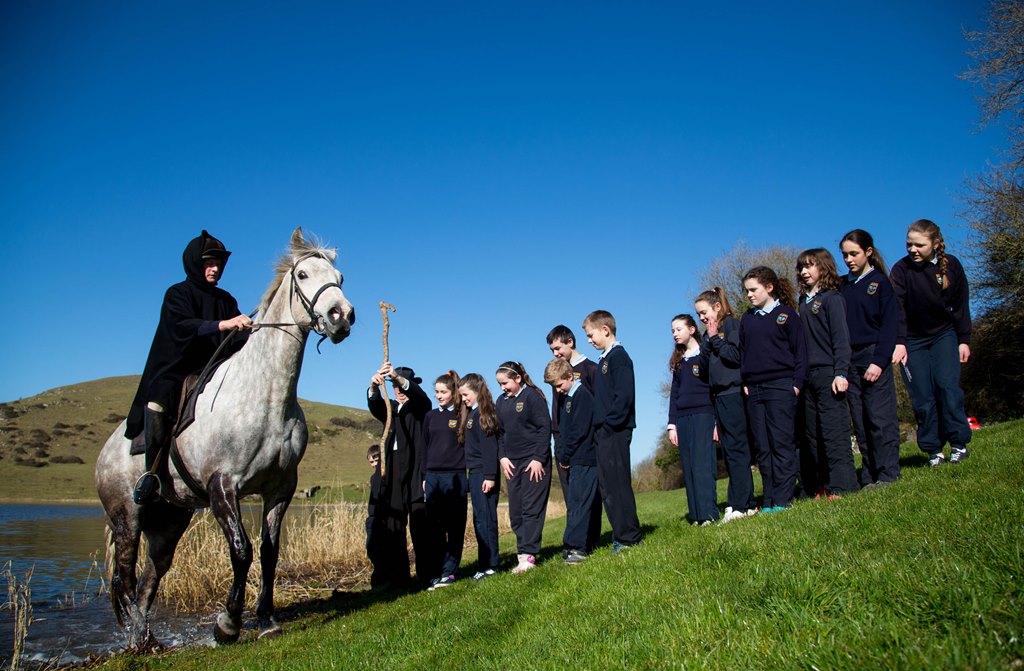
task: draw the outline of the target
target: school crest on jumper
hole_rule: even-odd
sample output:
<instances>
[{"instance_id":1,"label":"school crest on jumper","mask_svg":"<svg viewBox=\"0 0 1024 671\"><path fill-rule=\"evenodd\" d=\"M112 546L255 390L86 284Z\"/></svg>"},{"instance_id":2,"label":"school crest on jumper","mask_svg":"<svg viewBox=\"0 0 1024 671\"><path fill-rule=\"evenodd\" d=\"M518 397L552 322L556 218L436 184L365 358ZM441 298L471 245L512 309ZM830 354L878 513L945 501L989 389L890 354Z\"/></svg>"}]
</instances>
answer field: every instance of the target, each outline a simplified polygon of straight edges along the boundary
<instances>
[{"instance_id":1,"label":"school crest on jumper","mask_svg":"<svg viewBox=\"0 0 1024 671\"><path fill-rule=\"evenodd\" d=\"M811 313L816 314L820 313L821 303L819 300L814 300L811 305Z\"/></svg>"},{"instance_id":2,"label":"school crest on jumper","mask_svg":"<svg viewBox=\"0 0 1024 671\"><path fill-rule=\"evenodd\" d=\"M607 360L602 361L601 372L603 374L607 374L609 369L609 366Z\"/></svg>"},{"instance_id":3,"label":"school crest on jumper","mask_svg":"<svg viewBox=\"0 0 1024 671\"><path fill-rule=\"evenodd\" d=\"M523 412L524 408L524 402L520 401L516 403L515 408L515 412L519 413Z\"/></svg>"},{"instance_id":4,"label":"school crest on jumper","mask_svg":"<svg viewBox=\"0 0 1024 671\"><path fill-rule=\"evenodd\" d=\"M874 295L877 291L879 286L879 282L871 282L867 288L867 295Z\"/></svg>"},{"instance_id":5,"label":"school crest on jumper","mask_svg":"<svg viewBox=\"0 0 1024 671\"><path fill-rule=\"evenodd\" d=\"M780 325L784 325L788 320L789 315L785 313L778 315L776 322Z\"/></svg>"},{"instance_id":6,"label":"school crest on jumper","mask_svg":"<svg viewBox=\"0 0 1024 671\"><path fill-rule=\"evenodd\" d=\"M577 371L573 371L573 375L574 381L577 381L581 379L581 373Z\"/></svg>"},{"instance_id":7,"label":"school crest on jumper","mask_svg":"<svg viewBox=\"0 0 1024 671\"><path fill-rule=\"evenodd\" d=\"M467 422L466 428L468 429L472 429L474 425L474 419L470 418Z\"/></svg>"},{"instance_id":8,"label":"school crest on jumper","mask_svg":"<svg viewBox=\"0 0 1024 671\"><path fill-rule=\"evenodd\" d=\"M572 408L572 402L571 400L567 400L564 406L565 410L567 414L571 414Z\"/></svg>"},{"instance_id":9,"label":"school crest on jumper","mask_svg":"<svg viewBox=\"0 0 1024 671\"><path fill-rule=\"evenodd\" d=\"M941 273L935 273L935 278L938 284L941 285L943 284L943 274Z\"/></svg>"},{"instance_id":10,"label":"school crest on jumper","mask_svg":"<svg viewBox=\"0 0 1024 671\"><path fill-rule=\"evenodd\" d=\"M458 423L458 419L449 419L448 422L448 428L453 430L457 428Z\"/></svg>"},{"instance_id":11,"label":"school crest on jumper","mask_svg":"<svg viewBox=\"0 0 1024 671\"><path fill-rule=\"evenodd\" d=\"M700 365L698 364L693 364L691 368L692 375L694 376L698 376L699 378L700 372Z\"/></svg>"}]
</instances>

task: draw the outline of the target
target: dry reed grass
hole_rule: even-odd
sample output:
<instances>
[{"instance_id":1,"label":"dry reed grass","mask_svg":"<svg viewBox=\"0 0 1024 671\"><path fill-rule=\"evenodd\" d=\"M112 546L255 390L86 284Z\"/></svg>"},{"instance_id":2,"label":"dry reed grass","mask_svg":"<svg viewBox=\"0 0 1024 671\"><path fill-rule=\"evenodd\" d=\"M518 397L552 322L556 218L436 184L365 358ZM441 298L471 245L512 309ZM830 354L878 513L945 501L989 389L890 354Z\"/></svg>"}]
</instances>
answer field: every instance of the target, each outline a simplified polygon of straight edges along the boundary
<instances>
[{"instance_id":1,"label":"dry reed grass","mask_svg":"<svg viewBox=\"0 0 1024 671\"><path fill-rule=\"evenodd\" d=\"M368 583L371 568L365 554L365 505L339 504L294 509L285 517L281 557L276 578L275 601L280 605L331 593L337 589L349 589ZM161 583L160 598L167 605L179 611L205 610L218 605L227 593L232 579L230 559L223 534L210 512L202 510L196 517L179 544L172 567ZM254 548L254 561L250 569L246 589L246 604L253 605L258 595L259 581L260 512L255 508L242 512ZM511 533L506 503L499 506L499 534ZM547 518L565 516L564 502L550 501L547 512ZM476 547L470 507L467 522L465 549ZM475 556L467 552L464 557L471 558Z\"/></svg>"},{"instance_id":2,"label":"dry reed grass","mask_svg":"<svg viewBox=\"0 0 1024 671\"><path fill-rule=\"evenodd\" d=\"M8 587L6 600L0 608L11 611L13 627L13 643L9 669L16 671L25 667L24 651L29 629L33 621L33 610L31 600L31 590L30 585L33 569L28 570L23 581L19 580L12 570L12 562L8 561L0 573L6 580Z\"/></svg>"}]
</instances>

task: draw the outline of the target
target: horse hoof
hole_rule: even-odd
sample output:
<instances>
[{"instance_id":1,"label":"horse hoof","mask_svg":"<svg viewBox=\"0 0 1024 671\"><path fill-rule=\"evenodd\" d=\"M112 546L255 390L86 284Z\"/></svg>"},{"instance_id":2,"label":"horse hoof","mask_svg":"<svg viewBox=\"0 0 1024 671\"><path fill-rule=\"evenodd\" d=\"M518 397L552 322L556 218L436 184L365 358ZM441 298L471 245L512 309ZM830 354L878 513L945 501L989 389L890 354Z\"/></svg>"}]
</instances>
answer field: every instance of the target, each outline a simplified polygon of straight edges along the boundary
<instances>
[{"instance_id":1,"label":"horse hoof","mask_svg":"<svg viewBox=\"0 0 1024 671\"><path fill-rule=\"evenodd\" d=\"M261 630L258 636L259 639L278 637L282 632L281 626L276 621L272 620L266 625L261 627Z\"/></svg>"},{"instance_id":2,"label":"horse hoof","mask_svg":"<svg viewBox=\"0 0 1024 671\"><path fill-rule=\"evenodd\" d=\"M217 621L214 628L214 635L215 641L219 644L230 644L235 642L239 639L240 631L240 627L226 613L222 613L217 616Z\"/></svg>"}]
</instances>

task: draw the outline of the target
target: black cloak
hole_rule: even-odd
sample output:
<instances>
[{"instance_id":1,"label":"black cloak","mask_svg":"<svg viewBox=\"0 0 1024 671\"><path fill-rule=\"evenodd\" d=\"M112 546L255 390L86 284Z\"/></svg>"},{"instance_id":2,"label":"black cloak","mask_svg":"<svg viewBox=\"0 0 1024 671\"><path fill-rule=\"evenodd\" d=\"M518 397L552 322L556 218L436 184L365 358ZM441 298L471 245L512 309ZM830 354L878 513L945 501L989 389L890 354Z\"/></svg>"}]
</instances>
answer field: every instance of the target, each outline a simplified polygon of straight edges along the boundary
<instances>
[{"instance_id":1,"label":"black cloak","mask_svg":"<svg viewBox=\"0 0 1024 671\"><path fill-rule=\"evenodd\" d=\"M221 258L225 265L229 254L221 242L203 230L200 236L190 241L183 252L183 263L187 280L172 285L165 293L158 324L139 386L128 416L125 437L131 439L143 431L145 405L151 401L159 402L172 417L176 414L182 381L189 374L203 369L228 333L216 329L215 323L240 315L237 301L230 294L206 281L204 269L204 255ZM246 340L247 333L236 333L232 342L222 350L220 357L225 358L239 349Z\"/></svg>"}]
</instances>

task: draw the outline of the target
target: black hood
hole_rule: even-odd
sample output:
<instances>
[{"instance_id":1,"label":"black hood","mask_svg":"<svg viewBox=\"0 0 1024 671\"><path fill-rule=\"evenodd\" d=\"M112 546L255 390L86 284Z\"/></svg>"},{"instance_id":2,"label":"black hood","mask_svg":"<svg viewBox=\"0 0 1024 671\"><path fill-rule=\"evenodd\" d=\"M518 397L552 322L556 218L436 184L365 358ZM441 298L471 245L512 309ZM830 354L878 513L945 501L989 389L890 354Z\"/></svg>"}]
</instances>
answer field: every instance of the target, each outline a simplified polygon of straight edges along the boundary
<instances>
[{"instance_id":1,"label":"black hood","mask_svg":"<svg viewBox=\"0 0 1024 671\"><path fill-rule=\"evenodd\" d=\"M202 230L201 234L189 242L183 253L183 264L187 279L199 288L205 291L215 289L215 286L206 281L205 274L204 257L209 256L221 259L225 267L230 254L221 241L209 234L206 230Z\"/></svg>"}]
</instances>

